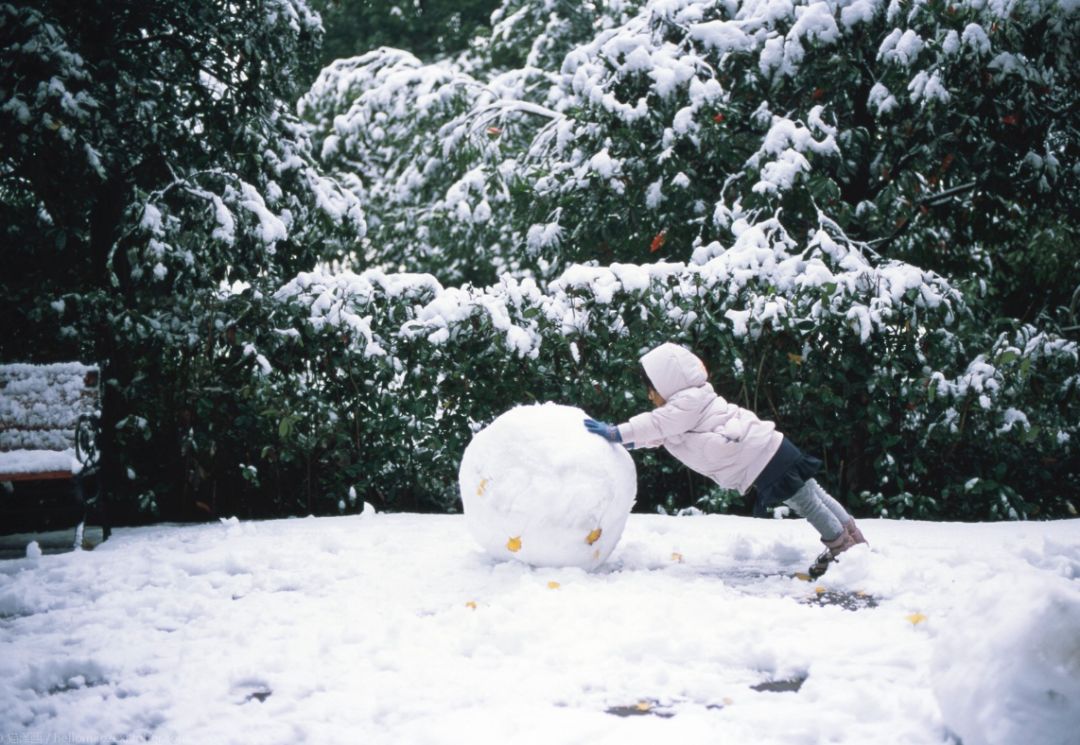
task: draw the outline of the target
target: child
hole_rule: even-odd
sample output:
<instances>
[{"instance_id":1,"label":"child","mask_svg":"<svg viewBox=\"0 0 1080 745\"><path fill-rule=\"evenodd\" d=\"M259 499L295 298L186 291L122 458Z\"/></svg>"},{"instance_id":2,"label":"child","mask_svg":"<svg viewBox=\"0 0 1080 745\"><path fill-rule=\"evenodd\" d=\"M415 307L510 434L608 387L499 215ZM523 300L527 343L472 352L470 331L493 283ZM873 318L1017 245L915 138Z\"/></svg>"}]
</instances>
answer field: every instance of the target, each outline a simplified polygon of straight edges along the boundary
<instances>
[{"instance_id":1,"label":"child","mask_svg":"<svg viewBox=\"0 0 1080 745\"><path fill-rule=\"evenodd\" d=\"M866 541L846 510L812 479L822 462L803 453L769 422L760 420L753 412L728 402L715 393L708 381L705 364L687 349L667 342L640 358L650 400L657 409L633 417L626 423L615 426L589 419L585 421L586 429L611 441L624 444L627 449L662 446L691 469L707 475L723 487L745 493L752 486L757 489L754 516L766 516L768 509L783 502L805 517L818 530L826 549L809 569L811 577L821 576L841 552Z\"/></svg>"}]
</instances>

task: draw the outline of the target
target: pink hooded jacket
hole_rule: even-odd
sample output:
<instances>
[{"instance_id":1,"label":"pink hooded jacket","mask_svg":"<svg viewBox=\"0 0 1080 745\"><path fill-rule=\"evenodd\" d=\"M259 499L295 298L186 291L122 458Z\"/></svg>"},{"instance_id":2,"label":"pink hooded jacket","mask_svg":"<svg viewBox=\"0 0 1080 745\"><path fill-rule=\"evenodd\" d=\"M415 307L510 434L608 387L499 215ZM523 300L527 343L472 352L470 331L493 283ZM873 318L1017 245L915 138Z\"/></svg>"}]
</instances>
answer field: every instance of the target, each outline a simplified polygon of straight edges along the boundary
<instances>
[{"instance_id":1,"label":"pink hooded jacket","mask_svg":"<svg viewBox=\"0 0 1080 745\"><path fill-rule=\"evenodd\" d=\"M651 411L637 415L617 427L623 443L632 443L635 448L664 446L672 455L692 469L708 476L725 488L746 492L780 447L783 437L772 422L760 420L753 412L728 402L717 394L707 380L707 371L703 362L686 348L670 343L666 343L643 355L641 363L654 388L666 400L665 404Z\"/></svg>"}]
</instances>

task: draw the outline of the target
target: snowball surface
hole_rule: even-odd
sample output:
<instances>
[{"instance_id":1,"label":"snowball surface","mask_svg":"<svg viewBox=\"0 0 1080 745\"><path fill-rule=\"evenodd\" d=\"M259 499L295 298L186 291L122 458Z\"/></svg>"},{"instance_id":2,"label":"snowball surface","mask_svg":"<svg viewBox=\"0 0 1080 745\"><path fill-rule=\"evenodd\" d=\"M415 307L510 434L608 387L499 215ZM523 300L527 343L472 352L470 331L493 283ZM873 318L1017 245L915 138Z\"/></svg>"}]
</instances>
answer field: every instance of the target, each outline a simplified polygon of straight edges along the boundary
<instances>
[{"instance_id":1,"label":"snowball surface","mask_svg":"<svg viewBox=\"0 0 1080 745\"><path fill-rule=\"evenodd\" d=\"M586 430L583 423L588 415L578 408L548 403L518 407L504 413L475 435L463 454L458 478L466 522L472 535L489 554L501 559L514 559L536 566L573 566L594 570L609 556L620 538L636 494L636 472L632 458L621 445L615 445Z\"/></svg>"}]
</instances>

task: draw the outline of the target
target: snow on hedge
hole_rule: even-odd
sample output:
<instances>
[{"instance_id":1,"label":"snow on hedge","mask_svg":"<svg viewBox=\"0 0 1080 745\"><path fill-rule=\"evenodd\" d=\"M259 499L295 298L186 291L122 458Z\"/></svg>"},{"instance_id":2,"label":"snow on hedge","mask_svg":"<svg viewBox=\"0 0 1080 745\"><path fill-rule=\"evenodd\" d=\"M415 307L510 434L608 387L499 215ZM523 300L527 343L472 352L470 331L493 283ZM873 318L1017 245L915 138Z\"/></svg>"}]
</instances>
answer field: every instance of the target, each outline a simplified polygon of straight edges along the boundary
<instances>
[{"instance_id":1,"label":"snow on hedge","mask_svg":"<svg viewBox=\"0 0 1080 745\"><path fill-rule=\"evenodd\" d=\"M977 355L961 374L951 379L936 371L929 376L932 395L960 402L965 402L993 416L997 422L996 433L1001 434L1017 429L1032 432L1033 424L1025 413L1011 405L1022 393L1032 365L1039 363L1061 364L1075 371L1080 360L1080 344L1048 334L1030 325L1024 325L1012 333L1001 333L989 353ZM1080 388L1080 372L1062 377L1061 390L1052 392L1067 398L1070 391ZM941 425L955 433L959 431L963 417L956 408L949 408ZM1054 432L1058 444L1067 443L1071 436L1064 428Z\"/></svg>"},{"instance_id":2,"label":"snow on hedge","mask_svg":"<svg viewBox=\"0 0 1080 745\"><path fill-rule=\"evenodd\" d=\"M310 323L318 330L327 325L358 331L368 342L368 354L384 353L375 341L377 334L423 335L436 345L451 341L454 329L478 314L486 317L503 336L506 347L523 356L534 356L544 339L538 322L541 317L561 330L562 335L590 334L590 309L610 305L618 292L639 297L642 306L660 307L670 316L691 323L698 317L686 307L706 301L717 304L730 322L734 336L758 336L762 330L800 322L821 323L832 317L844 319L848 328L864 342L902 319L917 323L921 314L934 312L949 324L960 295L938 276L899 262L885 262L881 267L824 239L809 257L790 253L781 246L772 245L761 230L747 227L735 248L714 247L715 256L703 263L614 264L608 267L577 265L570 267L543 292L533 279L504 276L499 283L486 288L444 288L433 276L422 274L389 274L375 269L358 274L304 273L278 291L277 299L297 301L310 308ZM400 299L410 300L409 318L396 329L372 329L371 305Z\"/></svg>"},{"instance_id":3,"label":"snow on hedge","mask_svg":"<svg viewBox=\"0 0 1080 745\"><path fill-rule=\"evenodd\" d=\"M544 344L574 344L594 338L630 337L629 323L634 317L659 318L663 327L701 335L706 339L757 342L765 333L787 332L803 347L802 357L854 343L877 355L894 343L938 346L931 358L917 347L904 364L905 396L915 387L943 403L941 418L911 424L928 435L938 427L958 437L973 406L985 420L987 436L998 437L1014 432L1034 437L1028 378L1034 368L1059 370L1062 397L1080 386L1075 368L1080 355L1076 344L1027 326L1000 336L991 349L968 358L949 330L965 314L963 297L942 278L900 262L875 262L819 234L811 251L801 254L775 243L757 226L740 226L738 243L730 248L711 247L704 263L659 262L654 264L573 265L544 288L531 278L518 279L508 275L489 287L444 287L431 275L372 271L333 273L323 270L302 274L279 290L275 298L300 307L300 320L317 332L349 332L345 344L366 357L382 359L398 371L404 368L402 345L413 339L443 349L453 358L456 348L480 341L502 347L507 357L537 360ZM1072 439L1067 427L1044 419L1038 423L1059 446ZM884 367L880 375L900 375Z\"/></svg>"},{"instance_id":4,"label":"snow on hedge","mask_svg":"<svg viewBox=\"0 0 1080 745\"><path fill-rule=\"evenodd\" d=\"M352 332L364 341L364 355L369 356L383 356L387 353L372 327L373 315L363 313L369 305L378 301L412 300L444 293L442 286L431 275L405 274L388 274L378 270L369 270L360 275L348 272L338 274L321 271L302 273L280 289L275 295L277 299L298 302L310 308L309 322L317 332L327 328Z\"/></svg>"}]
</instances>

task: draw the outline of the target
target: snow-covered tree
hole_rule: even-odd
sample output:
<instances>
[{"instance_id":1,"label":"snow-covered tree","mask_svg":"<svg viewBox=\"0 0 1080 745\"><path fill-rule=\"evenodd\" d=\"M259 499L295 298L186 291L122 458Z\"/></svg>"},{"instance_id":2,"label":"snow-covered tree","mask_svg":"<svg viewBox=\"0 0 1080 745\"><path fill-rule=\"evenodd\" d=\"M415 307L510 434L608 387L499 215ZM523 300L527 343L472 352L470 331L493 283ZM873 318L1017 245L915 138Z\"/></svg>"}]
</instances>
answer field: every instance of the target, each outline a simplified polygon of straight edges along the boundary
<instances>
[{"instance_id":1,"label":"snow-covered tree","mask_svg":"<svg viewBox=\"0 0 1080 745\"><path fill-rule=\"evenodd\" d=\"M229 3L117 2L45 2L0 6L0 214L5 268L0 283L1 350L4 358L87 358L106 362L105 451L114 485L118 483L117 438L140 437L135 424L146 421L147 385L165 365L193 367L230 323L214 309L223 305L220 289L225 283L272 284L319 260L349 252L363 234L365 221L356 197L317 171L307 134L289 109L296 69L317 43L321 23L301 0L245 0Z\"/></svg>"},{"instance_id":2,"label":"snow-covered tree","mask_svg":"<svg viewBox=\"0 0 1080 745\"><path fill-rule=\"evenodd\" d=\"M323 70L313 87L300 102L300 113L315 125L324 165L365 203L371 221L369 234L355 263L409 270L440 268L449 279L484 282L494 280L492 267L503 263L510 254L499 242L499 232L488 229L493 213L509 200L498 172L479 167L497 147L495 134L468 140L449 131L462 114L495 97L491 89L467 73L445 64L425 64L408 52L384 48L353 58L338 61Z\"/></svg>"},{"instance_id":3,"label":"snow-covered tree","mask_svg":"<svg viewBox=\"0 0 1080 745\"><path fill-rule=\"evenodd\" d=\"M299 0L267 0L201 9L151 3L122 8L111 3L44 3L35 8L2 7L5 55L2 62L4 134L3 175L4 207L16 217L31 214L38 224L28 228L29 219L5 220L5 228L21 231L18 243L32 242L91 261L93 271L125 290L142 280L203 286L225 280L248 280L276 267L289 271L307 264L322 251L334 256L350 247L364 227L357 201L313 170L308 139L281 101L288 99L295 61L311 47L319 31L318 20ZM315 248L313 239L327 224L347 228L328 245Z\"/></svg>"},{"instance_id":4,"label":"snow-covered tree","mask_svg":"<svg viewBox=\"0 0 1080 745\"><path fill-rule=\"evenodd\" d=\"M654 2L638 17L568 54L552 106L567 114L566 130L529 180L528 204L537 223L558 214L570 253L582 258L666 256L685 257L692 250L709 255L731 242L730 228L743 216L775 220L800 248L825 224L881 253L958 277L991 267L1008 287L1012 275L1056 290L1046 299L1051 310L1073 291L1054 271L1076 263L1074 202L1080 178L1073 164L1080 148L1072 121L1077 106L1080 15L1069 3L891 3L862 0L850 3Z\"/></svg>"},{"instance_id":5,"label":"snow-covered tree","mask_svg":"<svg viewBox=\"0 0 1080 745\"><path fill-rule=\"evenodd\" d=\"M609 28L626 19L635 2L575 3L552 0L545 2L509 2L495 12L491 36L482 38L457 62L424 63L411 53L384 48L328 65L299 104L302 116L311 124L325 167L363 199L372 225L364 251L355 264L413 271L432 271L445 281L488 284L503 272L547 272L551 259L520 249L530 237L513 218L515 193L521 190L535 144L563 115L548 106L558 89L558 66L565 53L603 28Z\"/></svg>"},{"instance_id":6,"label":"snow-covered tree","mask_svg":"<svg viewBox=\"0 0 1080 745\"><path fill-rule=\"evenodd\" d=\"M492 26L490 36L479 41L478 45L486 53L486 61L495 69L535 68L557 72L566 55L576 47L589 41L600 31L611 29L633 16L645 2L641 0L577 0L505 0L491 17Z\"/></svg>"},{"instance_id":7,"label":"snow-covered tree","mask_svg":"<svg viewBox=\"0 0 1080 745\"><path fill-rule=\"evenodd\" d=\"M310 4L322 17L326 31L319 57L324 67L335 60L351 57L384 46L392 46L406 50L425 60L447 56L466 49L477 33L488 29L491 13L498 5L498 0L428 0L409 2L399 2L395 0L312 0Z\"/></svg>"},{"instance_id":8,"label":"snow-covered tree","mask_svg":"<svg viewBox=\"0 0 1080 745\"><path fill-rule=\"evenodd\" d=\"M632 368L636 351L665 334L688 340L721 364L728 395L777 418L828 454L831 478L891 514L1008 516L1062 511L1077 477L1068 467L1075 429L1064 414L1077 406L1076 343L1055 336L1053 319L1076 288L1076 150L1078 6L1071 0L845 1L667 0L581 4L507 1L495 15L492 36L459 62L424 66L386 51L333 65L305 99L305 115L333 173L358 173L373 225L390 216L394 227L357 265L432 272L445 282L490 283L494 274L512 273L489 288L446 289L407 328L440 348L429 357L449 382L495 365L488 355L505 332L510 349L535 336L535 377L575 375L593 373L599 390ZM569 397L600 411L619 405L583 386ZM370 134L395 144L368 164ZM485 203L482 235L467 220L445 229ZM971 483L985 491L967 509L945 501L973 497ZM1031 507L1024 484L1045 494L1045 504ZM512 403L494 387L492 409Z\"/></svg>"},{"instance_id":9,"label":"snow-covered tree","mask_svg":"<svg viewBox=\"0 0 1080 745\"><path fill-rule=\"evenodd\" d=\"M884 0L761 2L682 0L583 4L509 1L495 13L492 36L479 60L427 69L425 89L412 92L391 78L355 74L351 97L330 103L325 83L308 93L309 104L324 110L314 136L336 142L341 130L366 127L350 108L364 97L396 97L402 110L428 111L432 100L447 102L437 126L424 116L398 118L377 131L391 140L412 142L440 165L422 177L429 194L447 194L463 175L506 184L512 209L495 208L484 229L506 258L476 257L497 267L549 265L556 272L569 261L709 257L733 242L732 226L764 221L801 251L821 228L884 256L902 259L956 278L991 277L987 290L1002 314L1028 318L1066 304L1076 285L1068 270L1079 258L1074 204L1078 189L1076 128L1080 15L1073 3L1056 0L901 2ZM430 268L439 272L438 256L456 254L463 244L451 238L425 246ZM472 145L439 156L439 146L464 126ZM388 178L366 173L365 182L373 192L399 177L392 168ZM462 84L478 93L452 95ZM410 227L425 234L423 217Z\"/></svg>"}]
</instances>

